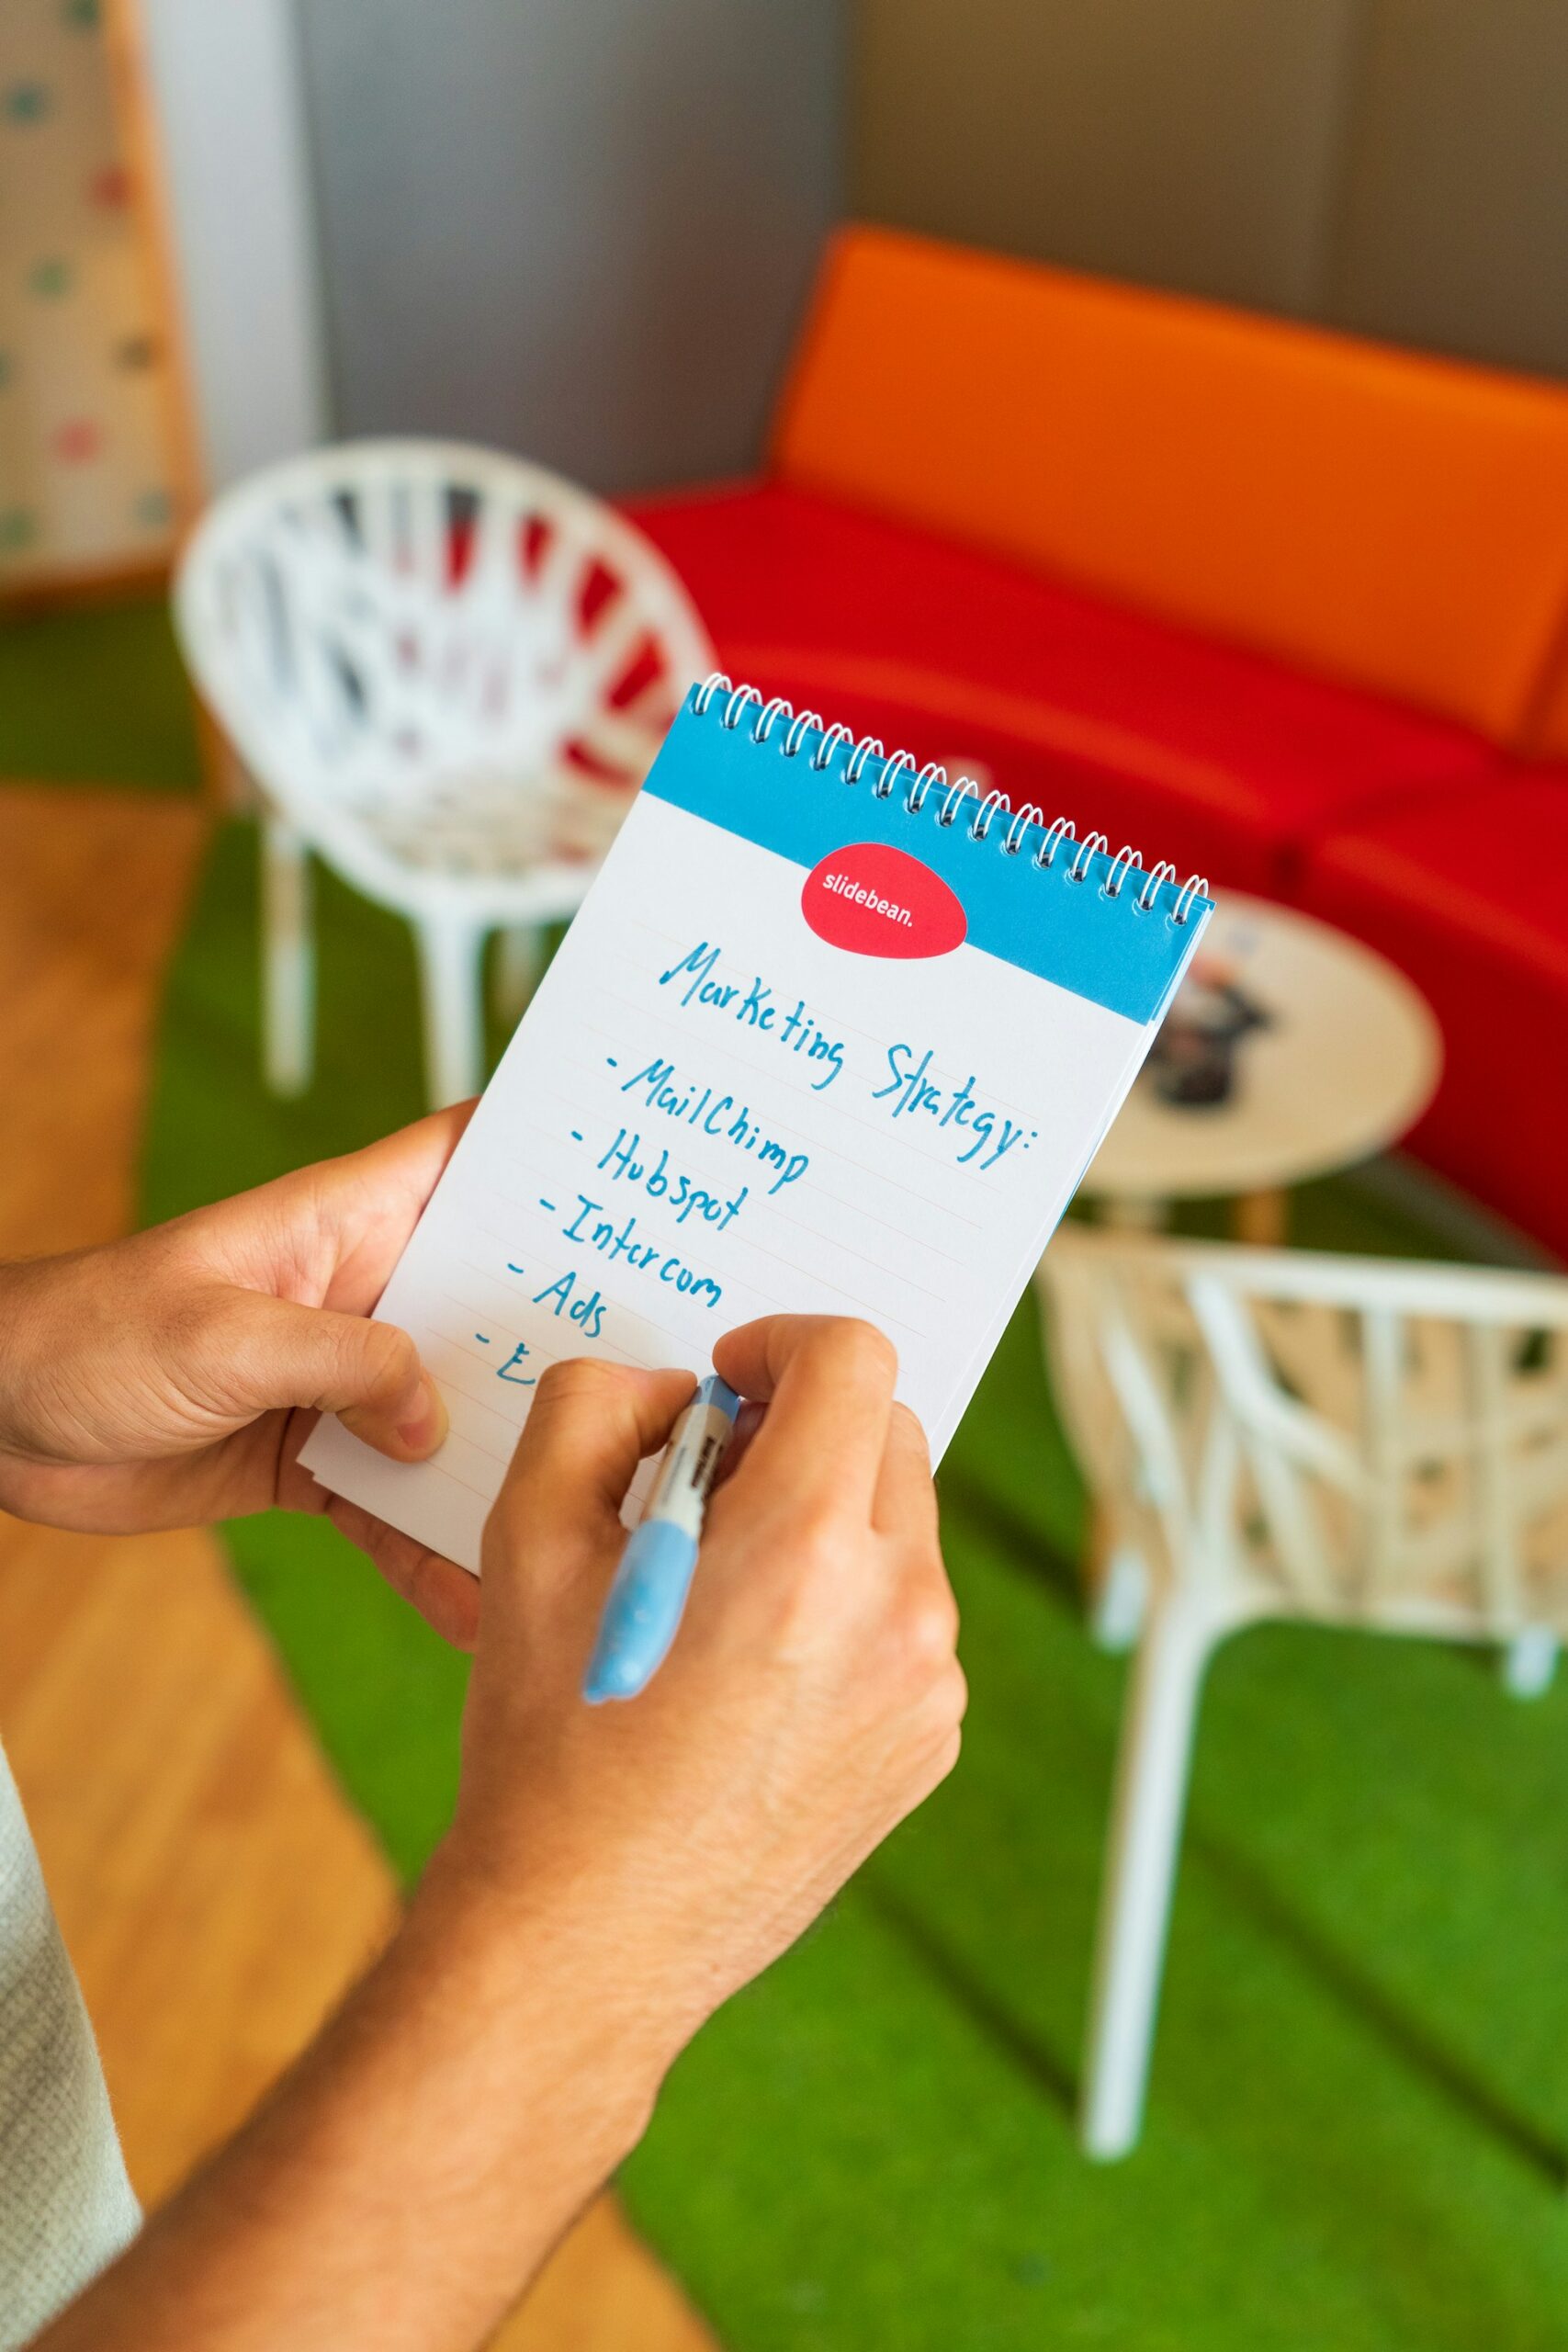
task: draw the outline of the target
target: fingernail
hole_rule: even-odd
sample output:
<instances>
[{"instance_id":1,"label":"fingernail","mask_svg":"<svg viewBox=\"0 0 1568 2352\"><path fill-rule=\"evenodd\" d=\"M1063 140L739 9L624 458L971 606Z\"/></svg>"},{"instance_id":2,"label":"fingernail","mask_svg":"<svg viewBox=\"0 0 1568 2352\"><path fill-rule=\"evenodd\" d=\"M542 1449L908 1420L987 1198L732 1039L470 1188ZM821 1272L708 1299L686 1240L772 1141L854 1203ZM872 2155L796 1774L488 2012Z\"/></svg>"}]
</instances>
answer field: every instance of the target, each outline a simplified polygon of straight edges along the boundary
<instances>
[{"instance_id":1,"label":"fingernail","mask_svg":"<svg viewBox=\"0 0 1568 2352\"><path fill-rule=\"evenodd\" d=\"M448 1432L449 1418L443 1399L428 1371L422 1371L418 1401L414 1412L397 1425L397 1438L411 1453L425 1457L436 1451Z\"/></svg>"}]
</instances>

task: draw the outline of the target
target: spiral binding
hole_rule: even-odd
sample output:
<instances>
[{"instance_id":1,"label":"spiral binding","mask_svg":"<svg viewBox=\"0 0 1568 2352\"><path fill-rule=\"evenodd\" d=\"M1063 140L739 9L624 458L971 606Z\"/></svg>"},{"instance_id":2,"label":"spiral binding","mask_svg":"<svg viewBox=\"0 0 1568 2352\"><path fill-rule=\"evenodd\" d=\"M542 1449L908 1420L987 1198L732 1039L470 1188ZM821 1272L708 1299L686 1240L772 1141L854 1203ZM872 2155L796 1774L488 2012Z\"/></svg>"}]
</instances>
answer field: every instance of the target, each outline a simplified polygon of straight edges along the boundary
<instances>
[{"instance_id":1,"label":"spiral binding","mask_svg":"<svg viewBox=\"0 0 1568 2352\"><path fill-rule=\"evenodd\" d=\"M1144 876L1132 902L1134 912L1155 912L1161 887L1177 885L1177 868L1167 860L1144 869L1139 851L1126 843L1111 858L1108 835L1093 831L1078 842L1072 821L1061 817L1047 824L1042 810L1032 803L1013 813L1005 795L995 788L982 797L976 781L964 775L950 783L945 768L934 761L920 768L907 750L886 753L880 739L866 735L856 741L852 729L841 724L827 726L814 711L795 713L787 699L778 695L765 702L757 687L733 684L727 673L714 672L693 690L691 708L705 717L719 694L727 697L719 724L733 732L750 705L759 707L750 730L754 743L765 746L781 720L788 723L780 748L785 759L798 756L808 734L818 737L809 763L814 771L826 771L838 742L852 745L842 774L846 786L858 785L870 760L881 764L871 788L874 797L889 798L905 770L912 778L904 802L909 814L919 815L933 792L942 795L935 821L950 828L968 796L976 796L976 810L967 829L971 839L984 843L998 813L1007 812L1010 820L998 842L1003 855L1018 856L1032 827L1039 828L1042 840L1030 863L1041 870L1052 871L1059 850L1070 843L1074 854L1065 868L1065 879L1079 886L1089 877L1098 855L1106 865L1100 895L1118 900L1132 875ZM1185 928L1196 900L1209 897L1207 878L1193 874L1179 889L1168 920Z\"/></svg>"}]
</instances>

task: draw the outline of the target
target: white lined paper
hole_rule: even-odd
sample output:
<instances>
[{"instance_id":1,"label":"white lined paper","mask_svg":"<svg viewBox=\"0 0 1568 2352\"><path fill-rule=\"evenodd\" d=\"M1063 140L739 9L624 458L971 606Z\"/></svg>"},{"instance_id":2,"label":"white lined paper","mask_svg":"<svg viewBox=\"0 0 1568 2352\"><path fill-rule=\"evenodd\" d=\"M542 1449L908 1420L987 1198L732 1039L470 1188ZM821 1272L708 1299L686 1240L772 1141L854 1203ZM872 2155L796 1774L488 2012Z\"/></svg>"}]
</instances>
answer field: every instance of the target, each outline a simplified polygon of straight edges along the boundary
<instances>
[{"instance_id":1,"label":"white lined paper","mask_svg":"<svg viewBox=\"0 0 1568 2352\"><path fill-rule=\"evenodd\" d=\"M940 1456L1011 1307L1146 1048L1150 1028L967 944L928 960L888 961L829 946L801 917L801 866L649 794L641 796L510 1046L377 1312L412 1331L447 1402L453 1432L433 1463L392 1465L325 1420L302 1457L321 1481L473 1568L483 1522L541 1371L561 1356L584 1353L708 1371L714 1340L736 1324L775 1310L861 1315L883 1327L899 1351L899 1386ZM993 1165L957 1159L967 1131L890 1108L888 1048L907 1044L949 1096L964 1083L1021 1132ZM720 949L715 975L745 992L764 978L778 1006L803 1003L816 1030L843 1048L838 1073L756 1027L726 1008L681 1001L687 977L662 978L700 945ZM649 1105L649 1068L670 1063L673 1094L729 1096L767 1143L808 1164L789 1182L753 1148ZM716 1208L675 1212L682 1176ZM643 1173L615 1172L617 1148ZM649 1186L663 1152L666 1190Z\"/></svg>"}]
</instances>

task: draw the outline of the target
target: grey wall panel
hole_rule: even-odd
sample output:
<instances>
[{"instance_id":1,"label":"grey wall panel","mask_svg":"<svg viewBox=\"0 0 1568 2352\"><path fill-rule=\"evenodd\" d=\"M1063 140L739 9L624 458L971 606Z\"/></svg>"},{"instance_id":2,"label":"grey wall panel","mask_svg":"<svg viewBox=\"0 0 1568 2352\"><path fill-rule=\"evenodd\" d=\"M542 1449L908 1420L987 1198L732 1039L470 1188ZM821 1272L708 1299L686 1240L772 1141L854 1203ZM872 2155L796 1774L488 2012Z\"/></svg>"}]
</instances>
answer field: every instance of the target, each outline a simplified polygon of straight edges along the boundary
<instances>
[{"instance_id":1,"label":"grey wall panel","mask_svg":"<svg viewBox=\"0 0 1568 2352\"><path fill-rule=\"evenodd\" d=\"M843 0L299 0L325 259L336 411L340 430L450 433L512 447L611 492L741 469L751 462L824 233L842 209Z\"/></svg>"},{"instance_id":2,"label":"grey wall panel","mask_svg":"<svg viewBox=\"0 0 1568 2352\"><path fill-rule=\"evenodd\" d=\"M854 204L868 216L1031 255L1285 311L1312 312L1318 300L1339 164L1348 78L1358 58L1360 0L861 0L855 79Z\"/></svg>"},{"instance_id":3,"label":"grey wall panel","mask_svg":"<svg viewBox=\"0 0 1568 2352\"><path fill-rule=\"evenodd\" d=\"M1568 6L1563 0L1367 0L1371 20L1348 148L1339 233L1325 300L1328 315L1353 329L1550 373L1568 373Z\"/></svg>"}]
</instances>

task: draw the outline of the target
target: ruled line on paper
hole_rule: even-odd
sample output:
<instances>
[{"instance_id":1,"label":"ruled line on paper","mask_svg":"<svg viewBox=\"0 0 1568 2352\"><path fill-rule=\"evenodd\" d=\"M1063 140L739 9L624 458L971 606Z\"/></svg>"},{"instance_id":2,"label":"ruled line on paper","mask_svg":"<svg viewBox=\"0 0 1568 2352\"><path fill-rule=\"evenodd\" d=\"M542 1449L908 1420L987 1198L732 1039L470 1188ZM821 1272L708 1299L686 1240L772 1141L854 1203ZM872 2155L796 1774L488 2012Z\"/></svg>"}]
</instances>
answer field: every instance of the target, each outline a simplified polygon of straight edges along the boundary
<instances>
[{"instance_id":1,"label":"ruled line on paper","mask_svg":"<svg viewBox=\"0 0 1568 2352\"><path fill-rule=\"evenodd\" d=\"M529 1361L538 1363L540 1374L553 1365L585 1353L634 1369L649 1368L642 1357L601 1337L581 1340L578 1345L556 1351L547 1347L536 1335L525 1341ZM525 1409L518 1399L519 1412L515 1419L489 1398L472 1397L478 1408L494 1415L514 1435ZM462 1309L466 1318L496 1320L490 1311L446 1289L438 1294ZM446 1345L483 1369L489 1360L433 1324L433 1329ZM496 1280L488 1271L470 1261L464 1261L482 1280ZM537 1374L532 1382L506 1384L521 1389L537 1385ZM507 1311L515 1313L517 1301L509 1297ZM631 1309L626 1309L626 1319L637 1320ZM514 1342L521 1343L521 1334L513 1330L511 1335ZM664 1335L679 1341L682 1336L669 1331Z\"/></svg>"},{"instance_id":2,"label":"ruled line on paper","mask_svg":"<svg viewBox=\"0 0 1568 2352\"><path fill-rule=\"evenodd\" d=\"M845 1038L857 1038L875 1057L886 1052L886 1040L844 1015L825 993L823 1001L836 1030L841 1031ZM644 916L629 912L617 928L620 933L640 929L675 952L678 963L688 950L682 947L680 936L656 930ZM643 967L635 964L622 939L613 940L610 952L622 965L630 965L639 979L647 978ZM996 1099L1010 1114L1021 1112L1022 1106L998 1095ZM744 967L745 958L721 947L735 966ZM708 945L716 944L710 938ZM1038 982L1043 988L1049 983Z\"/></svg>"},{"instance_id":3,"label":"ruled line on paper","mask_svg":"<svg viewBox=\"0 0 1568 2352\"><path fill-rule=\"evenodd\" d=\"M476 1320L497 1320L491 1309L443 1286L436 1293ZM578 1349L560 1353L548 1350L534 1337L525 1341L531 1356L536 1357L543 1367L567 1359L567 1355L581 1352ZM634 1365L638 1360L601 1339L593 1342L594 1352ZM462 1260L482 1281L501 1283L491 1271L473 1261ZM482 1368L489 1358L468 1348L463 1341L453 1339L450 1342ZM503 1313L515 1313L517 1301L509 1290ZM514 1342L521 1340L521 1333L512 1332Z\"/></svg>"},{"instance_id":4,"label":"ruled line on paper","mask_svg":"<svg viewBox=\"0 0 1568 2352\"><path fill-rule=\"evenodd\" d=\"M475 1410L498 1420L513 1443L519 1424L497 1409L488 1397L482 1396L456 1378L448 1363L432 1366L444 1396L457 1396L463 1397ZM499 1452L492 1446L482 1443L470 1426L464 1432L474 1448L504 1465L511 1459L511 1448Z\"/></svg>"},{"instance_id":5,"label":"ruled line on paper","mask_svg":"<svg viewBox=\"0 0 1568 2352\"><path fill-rule=\"evenodd\" d=\"M851 1253L866 1264L938 1304L944 1304L953 1294L948 1291L938 1291L916 1281L907 1269L891 1266L856 1246ZM775 1200L770 1204L770 1216L776 1221L807 1236L821 1245L849 1250L851 1246L836 1240L833 1236L790 1215L780 1207ZM797 1265L802 1261L796 1259L790 1261Z\"/></svg>"},{"instance_id":6,"label":"ruled line on paper","mask_svg":"<svg viewBox=\"0 0 1568 2352\"><path fill-rule=\"evenodd\" d=\"M807 1233L817 1247L872 1266L904 1290L913 1290L940 1307L949 1305L955 1293L936 1291L917 1282L904 1271L870 1259L829 1233L800 1225L799 1221L780 1215L775 1207L773 1213L777 1221ZM736 1234L729 1247L760 1254L795 1272L813 1280L821 1279L818 1267L808 1262L804 1253L792 1254L772 1250L753 1234ZM842 1284L829 1284L868 1314L881 1315L882 1305ZM500 1250L513 1246L507 1238L489 1226L485 1229ZM904 1319L904 1328L923 1337L923 1327ZM743 1272L739 1278L742 1284L761 1294L761 1286L754 1282L747 1285ZM653 1329L668 1329L652 1317L648 1318ZM732 1270L726 1265L727 1277ZM486 1271L475 1265L475 1272Z\"/></svg>"},{"instance_id":7,"label":"ruled line on paper","mask_svg":"<svg viewBox=\"0 0 1568 2352\"><path fill-rule=\"evenodd\" d=\"M766 1089L776 1085L792 1093L808 1095L832 1115L874 1136L886 1147L892 1123L874 1121L850 1108L842 1100L827 1104L824 1091L795 1084L789 1075L769 1071L766 1066L741 1055L734 1041L706 1037L697 1050L727 1055L762 1081ZM898 1136L901 1149L942 1170L944 1175L963 1173L958 1163L922 1148L917 1131L905 1130ZM657 1023L667 1031L673 1031L690 1046L693 1033L664 1006L637 1006L637 1018ZM615 1043L616 1035L584 1018L581 1025L584 1030ZM967 1225L977 1227L981 1221L942 1203L943 1212ZM904 1185L928 1206L939 1205L929 1195ZM605 992L600 984L589 982L601 994ZM879 1171L886 1182L897 1184L897 1181Z\"/></svg>"},{"instance_id":8,"label":"ruled line on paper","mask_svg":"<svg viewBox=\"0 0 1568 2352\"><path fill-rule=\"evenodd\" d=\"M637 1007L637 1018L657 1022L664 1030L678 1035L688 1048L705 1056L711 1052L747 1072L765 1093L775 1087L817 1104L821 1111L873 1136L885 1148L895 1123L889 1120L879 1122L851 1108L841 1097L828 1102L827 1091L795 1081L792 1075L775 1075L764 1061L745 1054L736 1041L711 1032L694 1047L692 1032L667 1006ZM900 1149L941 1170L944 1179L964 1174L958 1161L923 1148L917 1130L898 1130ZM941 1205L943 1212L972 1227L978 1227L980 1220L932 1199L931 1194L886 1175L883 1170L865 1170L931 1206ZM581 1026L611 1043L615 1034L584 1019ZM842 1155L855 1168L865 1170L864 1157L847 1152Z\"/></svg>"},{"instance_id":9,"label":"ruled line on paper","mask_svg":"<svg viewBox=\"0 0 1568 2352\"><path fill-rule=\"evenodd\" d=\"M928 1336L922 1327L896 1313L893 1309L871 1303L841 1284L830 1281L815 1267L806 1267L794 1258L784 1258L751 1238L737 1234L726 1238L730 1251L751 1251L767 1258L810 1280L813 1284L848 1301L857 1313L877 1322L894 1323L915 1340ZM771 1311L767 1288L742 1270L733 1274L728 1263L725 1264L725 1291L736 1285L760 1302L762 1314ZM521 1226L536 1213L524 1204L509 1204L508 1212ZM487 1228L501 1249L519 1246L512 1238L501 1236ZM558 1237L556 1227L547 1228L553 1240ZM726 1324L717 1324L715 1332L729 1327Z\"/></svg>"},{"instance_id":10,"label":"ruled line on paper","mask_svg":"<svg viewBox=\"0 0 1568 2352\"><path fill-rule=\"evenodd\" d=\"M379 1312L410 1329L450 1384L454 1429L440 1464L407 1468L367 1454L334 1426L311 1437L331 1482L397 1522L476 1563L479 1528L544 1373L565 1353L705 1369L716 1337L746 1316L789 1309L865 1314L899 1344L898 1391L939 1446L954 1423L1028 1266L1148 1037L1124 1017L964 944L936 961L856 962L803 929L799 874L748 841L644 796L584 906L387 1290ZM709 1131L708 1107L728 1092L734 1102Z\"/></svg>"},{"instance_id":11,"label":"ruled line on paper","mask_svg":"<svg viewBox=\"0 0 1568 2352\"><path fill-rule=\"evenodd\" d=\"M844 1015L825 993L823 1001L835 1027L846 1038L856 1038L875 1056L886 1052L886 1040ZM628 912L617 929L621 933L639 930L674 954L677 965L689 951L680 935L665 932L650 924L646 916ZM610 951L622 965L630 965L639 978L646 978L645 967L636 965L622 938L614 940ZM709 938L708 945L720 944L722 953L736 967L744 968L746 958ZM998 1102L1010 1113L1022 1107L998 1096Z\"/></svg>"},{"instance_id":12,"label":"ruled line on paper","mask_svg":"<svg viewBox=\"0 0 1568 2352\"><path fill-rule=\"evenodd\" d=\"M463 1476L456 1466L452 1448L456 1445L459 1453L466 1446L469 1452L479 1453L482 1451L462 1437L461 1431L449 1431L440 1453L427 1463L417 1466L430 1476L450 1480L453 1484L474 1495L488 1505L493 1500L497 1484L486 1478L484 1483L478 1483Z\"/></svg>"},{"instance_id":13,"label":"ruled line on paper","mask_svg":"<svg viewBox=\"0 0 1568 2352\"><path fill-rule=\"evenodd\" d=\"M821 1143L808 1129L769 1120L780 1141L807 1149L814 1164L808 1197L850 1212L890 1235L896 1240L921 1250L961 1270L969 1262L919 1233L881 1216L861 1202L833 1191L816 1174L816 1159L825 1157L875 1182L890 1182L834 1145ZM649 1130L648 1149L657 1150L672 1148L661 1140L664 1134L694 1136L699 1143L725 1140L678 1117L667 1117L665 1127ZM544 1095L573 1116L592 1120L604 1114L559 1087L544 1089ZM943 1204L903 1186L895 1186L927 1207L946 1225L953 1215ZM628 1102L614 1113L623 1128L626 1114L636 1115L638 1106ZM770 1215L780 1214L777 1192L765 1193ZM737 1167L756 1167L755 1162L737 1155ZM577 1130L570 1130L570 1140L580 1142L583 1139ZM665 1115L652 1112L645 1115L655 1117Z\"/></svg>"},{"instance_id":14,"label":"ruled line on paper","mask_svg":"<svg viewBox=\"0 0 1568 2352\"><path fill-rule=\"evenodd\" d=\"M632 1307L620 1307L619 1312L625 1319L632 1321L672 1341L681 1349L689 1349L694 1344L691 1335L679 1331ZM471 1259L460 1261L482 1279L498 1282L502 1279ZM621 1360L629 1364L647 1368L646 1360L632 1353L622 1351ZM604 1348L604 1342L601 1340L594 1343L597 1348Z\"/></svg>"}]
</instances>

